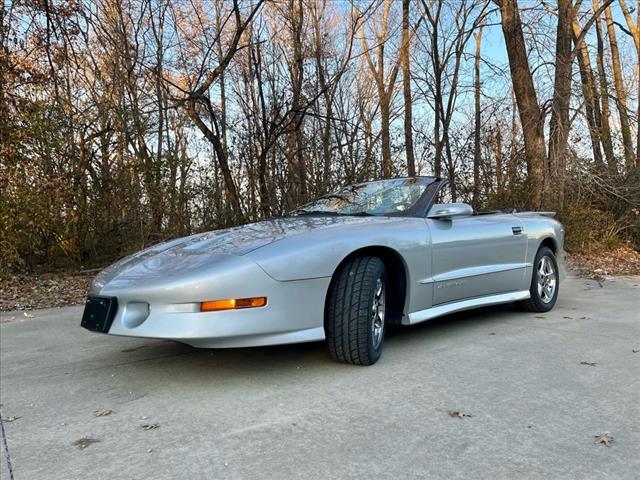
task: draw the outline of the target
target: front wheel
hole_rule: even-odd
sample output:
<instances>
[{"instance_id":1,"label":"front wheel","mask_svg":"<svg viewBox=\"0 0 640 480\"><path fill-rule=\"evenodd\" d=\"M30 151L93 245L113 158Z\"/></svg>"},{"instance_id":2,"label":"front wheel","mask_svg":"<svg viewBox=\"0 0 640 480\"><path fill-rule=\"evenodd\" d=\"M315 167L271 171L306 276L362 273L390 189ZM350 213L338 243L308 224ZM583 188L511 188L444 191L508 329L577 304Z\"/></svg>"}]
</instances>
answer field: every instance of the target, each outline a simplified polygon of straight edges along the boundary
<instances>
[{"instance_id":1,"label":"front wheel","mask_svg":"<svg viewBox=\"0 0 640 480\"><path fill-rule=\"evenodd\" d=\"M558 297L559 287L559 278L558 267L554 252L547 247L541 247L538 251L534 261L532 278L530 288L530 298L521 302L524 309L533 312L549 312L554 306Z\"/></svg>"},{"instance_id":2,"label":"front wheel","mask_svg":"<svg viewBox=\"0 0 640 480\"><path fill-rule=\"evenodd\" d=\"M387 294L387 277L384 264L380 257L364 256L351 259L337 272L330 286L327 299L325 323L326 336L330 354L337 361L359 365L370 365L376 362L380 357L384 340L385 324L388 303Z\"/></svg>"}]
</instances>

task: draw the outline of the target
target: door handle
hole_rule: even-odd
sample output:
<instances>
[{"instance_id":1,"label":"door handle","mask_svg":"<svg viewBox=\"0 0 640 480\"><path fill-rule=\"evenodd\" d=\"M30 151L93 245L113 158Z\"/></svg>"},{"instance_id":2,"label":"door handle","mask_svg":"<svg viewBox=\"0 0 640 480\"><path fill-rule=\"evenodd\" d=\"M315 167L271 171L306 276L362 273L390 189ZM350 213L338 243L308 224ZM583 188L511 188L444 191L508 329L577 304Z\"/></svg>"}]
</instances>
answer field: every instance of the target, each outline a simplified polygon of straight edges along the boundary
<instances>
[{"instance_id":1,"label":"door handle","mask_svg":"<svg viewBox=\"0 0 640 480\"><path fill-rule=\"evenodd\" d=\"M519 226L514 226L513 225L512 230L513 235L519 235L523 233L523 228Z\"/></svg>"}]
</instances>

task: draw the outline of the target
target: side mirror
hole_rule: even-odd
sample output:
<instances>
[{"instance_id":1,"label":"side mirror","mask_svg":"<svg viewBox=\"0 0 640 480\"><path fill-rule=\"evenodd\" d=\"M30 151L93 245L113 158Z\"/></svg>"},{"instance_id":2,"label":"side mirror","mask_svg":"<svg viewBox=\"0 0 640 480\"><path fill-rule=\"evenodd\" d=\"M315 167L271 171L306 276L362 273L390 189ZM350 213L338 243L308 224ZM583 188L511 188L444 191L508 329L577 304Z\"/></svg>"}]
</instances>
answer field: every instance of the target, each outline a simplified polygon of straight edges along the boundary
<instances>
[{"instance_id":1,"label":"side mirror","mask_svg":"<svg viewBox=\"0 0 640 480\"><path fill-rule=\"evenodd\" d=\"M463 203L448 203L444 204L434 204L429 211L427 217L435 219L444 219L461 216L469 216L473 214L473 208L469 204Z\"/></svg>"}]
</instances>

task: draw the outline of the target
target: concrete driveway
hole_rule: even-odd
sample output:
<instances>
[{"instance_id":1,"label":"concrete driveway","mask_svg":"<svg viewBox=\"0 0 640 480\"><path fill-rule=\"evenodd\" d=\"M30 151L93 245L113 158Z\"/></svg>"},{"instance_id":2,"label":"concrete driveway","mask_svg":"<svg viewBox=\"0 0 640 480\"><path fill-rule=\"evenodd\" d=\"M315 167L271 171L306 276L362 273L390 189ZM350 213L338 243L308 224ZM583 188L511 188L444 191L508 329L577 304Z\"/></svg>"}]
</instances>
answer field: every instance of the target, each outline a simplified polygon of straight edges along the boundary
<instances>
[{"instance_id":1,"label":"concrete driveway","mask_svg":"<svg viewBox=\"0 0 640 480\"><path fill-rule=\"evenodd\" d=\"M597 282L572 278L563 284L558 305L552 313L540 315L517 312L507 306L476 310L389 334L381 361L373 367L353 367L332 362L322 343L265 348L230 350L199 350L173 342L113 337L90 333L79 327L81 307L32 312L35 318L5 313L1 327L1 411L3 419L2 478L31 479L303 478L307 480L333 478L549 478L638 479L640 468L640 278L618 278L599 287ZM595 442L595 437L608 433L615 439L609 447ZM83 449L73 443L83 438L96 440ZM103 408L114 411L99 418L93 413ZM469 416L451 417L449 411L459 411ZM160 425L146 431L141 425Z\"/></svg>"}]
</instances>

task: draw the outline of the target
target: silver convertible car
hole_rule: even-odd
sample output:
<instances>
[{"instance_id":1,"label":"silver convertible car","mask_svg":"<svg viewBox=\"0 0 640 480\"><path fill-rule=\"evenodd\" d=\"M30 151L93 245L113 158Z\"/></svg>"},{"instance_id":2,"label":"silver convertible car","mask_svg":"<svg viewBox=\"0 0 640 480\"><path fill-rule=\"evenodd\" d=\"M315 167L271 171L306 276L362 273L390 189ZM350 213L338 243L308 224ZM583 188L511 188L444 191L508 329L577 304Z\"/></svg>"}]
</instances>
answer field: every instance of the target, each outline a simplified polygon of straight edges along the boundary
<instances>
[{"instance_id":1,"label":"silver convertible car","mask_svg":"<svg viewBox=\"0 0 640 480\"><path fill-rule=\"evenodd\" d=\"M563 256L563 228L550 213L504 211L476 212L466 203L450 203L449 184L444 178L414 177L368 182L349 186L278 218L229 229L198 234L159 244L123 259L99 273L92 284L81 324L90 330L115 335L171 339L198 347L246 347L326 340L333 359L359 365L373 365L381 355L386 327L390 325L411 325L454 312L492 304L517 302L528 311L543 312L552 309L558 296L560 277L559 263Z\"/></svg>"}]
</instances>

